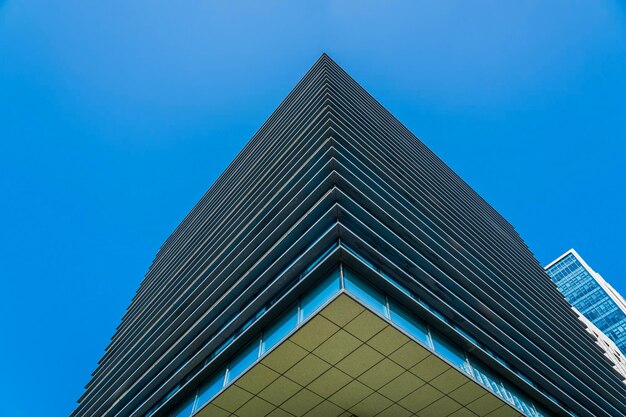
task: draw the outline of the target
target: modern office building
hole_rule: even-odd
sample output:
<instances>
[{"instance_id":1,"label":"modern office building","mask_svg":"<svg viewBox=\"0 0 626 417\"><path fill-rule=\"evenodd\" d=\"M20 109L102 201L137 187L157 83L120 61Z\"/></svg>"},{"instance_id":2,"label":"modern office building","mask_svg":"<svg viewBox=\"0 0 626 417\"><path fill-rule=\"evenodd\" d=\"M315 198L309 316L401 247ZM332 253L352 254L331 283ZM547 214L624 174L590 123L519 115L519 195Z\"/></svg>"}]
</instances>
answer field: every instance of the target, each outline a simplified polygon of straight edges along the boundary
<instances>
[{"instance_id":1,"label":"modern office building","mask_svg":"<svg viewBox=\"0 0 626 417\"><path fill-rule=\"evenodd\" d=\"M570 249L544 268L568 302L612 340L613 340L622 353L626 353L626 301L618 292L586 263L574 249Z\"/></svg>"},{"instance_id":2,"label":"modern office building","mask_svg":"<svg viewBox=\"0 0 626 417\"><path fill-rule=\"evenodd\" d=\"M626 416L626 391L619 377L512 226L326 55L322 55L160 249L78 404L72 417L282 417L334 417L613 416Z\"/></svg>"}]
</instances>

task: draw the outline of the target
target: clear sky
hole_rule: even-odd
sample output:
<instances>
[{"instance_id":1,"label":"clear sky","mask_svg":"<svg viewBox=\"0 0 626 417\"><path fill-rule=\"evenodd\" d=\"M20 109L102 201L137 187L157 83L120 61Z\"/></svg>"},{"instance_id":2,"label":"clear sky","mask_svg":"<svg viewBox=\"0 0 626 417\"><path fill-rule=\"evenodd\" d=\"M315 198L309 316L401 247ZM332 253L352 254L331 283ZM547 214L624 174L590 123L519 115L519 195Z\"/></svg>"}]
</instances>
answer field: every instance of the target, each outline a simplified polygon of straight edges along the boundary
<instances>
[{"instance_id":1,"label":"clear sky","mask_svg":"<svg viewBox=\"0 0 626 417\"><path fill-rule=\"evenodd\" d=\"M321 1L317 2L184 0L178 1L0 0L0 359L0 417L63 416L69 414L160 245L323 51L333 58L513 224L543 264L572 247L624 295L626 291L626 185L626 7L622 0L434 1Z\"/></svg>"}]
</instances>

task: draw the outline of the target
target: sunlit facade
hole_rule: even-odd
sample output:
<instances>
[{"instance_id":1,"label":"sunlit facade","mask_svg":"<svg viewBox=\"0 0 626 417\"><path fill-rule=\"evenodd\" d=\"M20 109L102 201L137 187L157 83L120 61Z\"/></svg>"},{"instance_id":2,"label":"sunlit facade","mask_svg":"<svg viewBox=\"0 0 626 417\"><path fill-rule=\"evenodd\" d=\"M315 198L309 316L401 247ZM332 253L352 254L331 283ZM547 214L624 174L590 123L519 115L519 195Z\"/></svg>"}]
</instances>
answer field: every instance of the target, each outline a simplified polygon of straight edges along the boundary
<instances>
[{"instance_id":1,"label":"sunlit facade","mask_svg":"<svg viewBox=\"0 0 626 417\"><path fill-rule=\"evenodd\" d=\"M323 54L160 249L75 410L72 417L326 417L623 416L626 412L626 394L618 373L608 363L514 228L327 56Z\"/></svg>"},{"instance_id":2,"label":"sunlit facade","mask_svg":"<svg viewBox=\"0 0 626 417\"><path fill-rule=\"evenodd\" d=\"M616 344L622 353L626 352L626 302L620 294L585 262L575 250L571 249L562 255L546 267L546 271L555 283L568 302L597 327Z\"/></svg>"}]
</instances>

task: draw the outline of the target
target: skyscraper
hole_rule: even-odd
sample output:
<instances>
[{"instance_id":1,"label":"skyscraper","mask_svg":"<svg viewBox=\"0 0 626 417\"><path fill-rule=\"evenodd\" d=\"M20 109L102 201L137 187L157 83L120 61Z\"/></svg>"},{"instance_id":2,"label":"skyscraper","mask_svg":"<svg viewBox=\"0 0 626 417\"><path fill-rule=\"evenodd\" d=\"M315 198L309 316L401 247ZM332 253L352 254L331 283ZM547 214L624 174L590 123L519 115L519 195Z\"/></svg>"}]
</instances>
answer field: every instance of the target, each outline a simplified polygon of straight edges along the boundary
<instances>
[{"instance_id":1,"label":"skyscraper","mask_svg":"<svg viewBox=\"0 0 626 417\"><path fill-rule=\"evenodd\" d=\"M626 350L626 302L618 292L586 263L574 249L571 249L546 266L546 271L569 303L610 338L624 354Z\"/></svg>"},{"instance_id":2,"label":"skyscraper","mask_svg":"<svg viewBox=\"0 0 626 417\"><path fill-rule=\"evenodd\" d=\"M504 219L326 55L321 56L160 249L75 410L74 417L186 417L371 416L386 417L419 416L623 416L626 412L626 393L620 379L514 229Z\"/></svg>"}]
</instances>

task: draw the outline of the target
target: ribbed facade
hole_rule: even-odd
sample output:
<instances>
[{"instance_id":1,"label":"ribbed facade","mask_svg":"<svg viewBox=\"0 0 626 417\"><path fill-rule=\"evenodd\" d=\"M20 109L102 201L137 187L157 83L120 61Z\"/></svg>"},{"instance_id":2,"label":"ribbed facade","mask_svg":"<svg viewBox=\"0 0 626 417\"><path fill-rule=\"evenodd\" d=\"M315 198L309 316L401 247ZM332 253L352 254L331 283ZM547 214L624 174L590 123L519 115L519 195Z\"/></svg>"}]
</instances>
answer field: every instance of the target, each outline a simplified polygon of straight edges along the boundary
<instances>
[{"instance_id":1,"label":"ribbed facade","mask_svg":"<svg viewBox=\"0 0 626 417\"><path fill-rule=\"evenodd\" d=\"M160 249L72 415L76 417L119 417L168 416L176 405L312 286L316 278L301 279L314 264L319 278L340 263L362 275L371 285L385 287L384 275L405 286L429 307L418 313L432 321L428 325L474 355L553 416L626 416L626 390L618 377L513 227L326 55L322 56L240 153Z\"/></svg>"}]
</instances>

